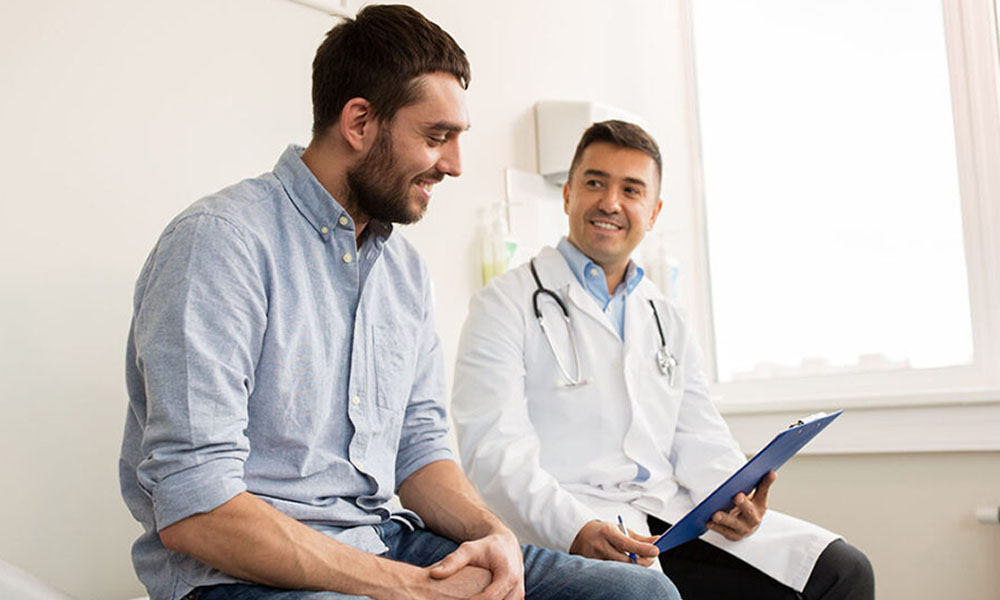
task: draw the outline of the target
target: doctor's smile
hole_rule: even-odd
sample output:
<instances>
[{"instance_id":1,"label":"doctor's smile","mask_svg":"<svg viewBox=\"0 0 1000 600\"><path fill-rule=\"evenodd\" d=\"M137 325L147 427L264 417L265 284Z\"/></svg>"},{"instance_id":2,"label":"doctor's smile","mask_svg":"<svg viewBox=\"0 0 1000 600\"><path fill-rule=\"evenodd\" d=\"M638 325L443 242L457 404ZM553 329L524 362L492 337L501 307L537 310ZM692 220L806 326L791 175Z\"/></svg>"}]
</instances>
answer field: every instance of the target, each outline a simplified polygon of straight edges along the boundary
<instances>
[{"instance_id":1,"label":"doctor's smile","mask_svg":"<svg viewBox=\"0 0 1000 600\"><path fill-rule=\"evenodd\" d=\"M618 231L626 228L628 224L620 224L604 219L591 219L590 223L600 229L608 231Z\"/></svg>"}]
</instances>

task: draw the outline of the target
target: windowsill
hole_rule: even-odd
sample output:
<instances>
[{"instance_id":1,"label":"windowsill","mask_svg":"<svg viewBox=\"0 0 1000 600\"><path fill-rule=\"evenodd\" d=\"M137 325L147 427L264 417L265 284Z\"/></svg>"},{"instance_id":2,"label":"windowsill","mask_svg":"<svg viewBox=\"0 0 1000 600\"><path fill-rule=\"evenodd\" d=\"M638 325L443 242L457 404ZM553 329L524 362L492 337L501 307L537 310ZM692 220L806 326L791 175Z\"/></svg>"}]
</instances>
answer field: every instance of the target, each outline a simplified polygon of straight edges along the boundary
<instances>
[{"instance_id":1,"label":"windowsill","mask_svg":"<svg viewBox=\"0 0 1000 600\"><path fill-rule=\"evenodd\" d=\"M988 388L961 389L931 392L902 394L858 395L843 395L806 399L769 401L730 402L722 401L718 402L719 410L725 415L737 415L828 410L840 408L849 409L922 408L931 406L944 407L1000 403L1000 389Z\"/></svg>"},{"instance_id":2,"label":"windowsill","mask_svg":"<svg viewBox=\"0 0 1000 600\"><path fill-rule=\"evenodd\" d=\"M811 413L844 408L844 414L825 431L802 450L803 455L979 451L1000 451L1000 389L980 388L918 394L867 396L850 396L764 402L719 402L718 406L744 452L751 453L762 447L779 431L793 422Z\"/></svg>"}]
</instances>

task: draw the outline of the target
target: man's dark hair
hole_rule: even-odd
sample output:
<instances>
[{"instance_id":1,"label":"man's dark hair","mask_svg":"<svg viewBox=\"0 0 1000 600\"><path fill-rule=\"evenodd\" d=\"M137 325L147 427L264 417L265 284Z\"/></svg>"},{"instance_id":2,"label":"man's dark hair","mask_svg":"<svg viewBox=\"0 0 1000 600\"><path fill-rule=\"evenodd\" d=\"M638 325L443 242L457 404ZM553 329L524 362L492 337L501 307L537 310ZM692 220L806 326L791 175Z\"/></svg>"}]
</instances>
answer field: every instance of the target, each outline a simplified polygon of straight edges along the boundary
<instances>
[{"instance_id":1,"label":"man's dark hair","mask_svg":"<svg viewBox=\"0 0 1000 600\"><path fill-rule=\"evenodd\" d=\"M658 180L662 180L662 158L656 141L642 128L635 124L619 120L609 120L593 124L586 130L577 146L570 166L569 177L572 178L573 174L579 163L586 148L592 144L599 142L606 142L620 147L638 150L644 153L653 159L656 166Z\"/></svg>"},{"instance_id":2,"label":"man's dark hair","mask_svg":"<svg viewBox=\"0 0 1000 600\"><path fill-rule=\"evenodd\" d=\"M427 73L439 71L454 75L463 88L467 88L471 77L470 67L465 54L451 36L411 7L402 5L371 5L360 11L354 19L347 19L330 30L319 47L313 63L313 134L320 137L337 121L344 106L350 99L360 97L370 101L375 117L390 123L398 109L420 100L421 94L416 78Z\"/></svg>"}]
</instances>

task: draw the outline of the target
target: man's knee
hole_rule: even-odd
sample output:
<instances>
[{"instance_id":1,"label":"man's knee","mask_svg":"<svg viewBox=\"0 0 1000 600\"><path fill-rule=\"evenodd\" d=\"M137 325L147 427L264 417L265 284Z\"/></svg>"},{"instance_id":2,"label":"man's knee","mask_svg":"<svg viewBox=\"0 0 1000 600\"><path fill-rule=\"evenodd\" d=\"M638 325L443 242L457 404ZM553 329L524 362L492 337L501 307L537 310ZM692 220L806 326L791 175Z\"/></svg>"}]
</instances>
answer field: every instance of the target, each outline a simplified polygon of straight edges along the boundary
<instances>
[{"instance_id":1,"label":"man's knee","mask_svg":"<svg viewBox=\"0 0 1000 600\"><path fill-rule=\"evenodd\" d=\"M675 585L668 577L658 570L623 563L602 561L603 572L599 586L605 592L600 598L619 600L623 598L635 599L680 600L681 596Z\"/></svg>"},{"instance_id":2,"label":"man's knee","mask_svg":"<svg viewBox=\"0 0 1000 600\"><path fill-rule=\"evenodd\" d=\"M681 596L679 591L670 579L665 575L657 570L647 568L645 569L634 569L640 573L635 575L636 583L639 587L635 597L640 598L653 598L667 600L680 600Z\"/></svg>"},{"instance_id":3,"label":"man's knee","mask_svg":"<svg viewBox=\"0 0 1000 600\"><path fill-rule=\"evenodd\" d=\"M681 596L674 584L662 572L626 563L591 559L531 546L523 546L527 597L530 600L551 600L563 598L576 598L586 600L679 600Z\"/></svg>"},{"instance_id":4,"label":"man's knee","mask_svg":"<svg viewBox=\"0 0 1000 600\"><path fill-rule=\"evenodd\" d=\"M819 558L804 592L805 597L809 599L852 600L873 600L875 596L874 572L870 561L862 551L842 540L836 540L827 547Z\"/></svg>"},{"instance_id":5,"label":"man's knee","mask_svg":"<svg viewBox=\"0 0 1000 600\"><path fill-rule=\"evenodd\" d=\"M860 550L851 545L844 543L847 548L846 555L841 561L843 565L842 572L845 580L851 582L852 595L848 596L851 600L873 600L875 596L874 590L875 586L873 566L867 556Z\"/></svg>"}]
</instances>

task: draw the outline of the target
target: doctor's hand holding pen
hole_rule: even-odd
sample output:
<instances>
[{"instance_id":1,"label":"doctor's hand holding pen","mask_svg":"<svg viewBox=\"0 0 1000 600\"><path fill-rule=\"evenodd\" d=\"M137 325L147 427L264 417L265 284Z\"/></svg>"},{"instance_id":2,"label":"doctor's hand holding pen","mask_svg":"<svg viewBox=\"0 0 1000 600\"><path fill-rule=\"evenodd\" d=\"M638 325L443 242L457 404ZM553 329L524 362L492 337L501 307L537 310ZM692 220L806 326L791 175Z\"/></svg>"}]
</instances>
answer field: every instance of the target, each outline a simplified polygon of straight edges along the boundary
<instances>
[{"instance_id":1,"label":"doctor's hand holding pen","mask_svg":"<svg viewBox=\"0 0 1000 600\"><path fill-rule=\"evenodd\" d=\"M659 553L659 549L652 543L659 536L643 536L631 530L626 534L622 532L617 523L611 523L594 520L585 524L579 531L570 548L570 553L591 558L624 562L634 562L644 567L652 565ZM635 557L630 561L630 555Z\"/></svg>"},{"instance_id":2,"label":"doctor's hand holding pen","mask_svg":"<svg viewBox=\"0 0 1000 600\"><path fill-rule=\"evenodd\" d=\"M770 487L776 479L777 475L773 471L764 476L749 496L741 493L736 495L733 499L735 506L727 512L719 511L713 514L712 519L707 525L708 529L718 533L731 541L737 541L750 535L757 530L767 509L767 500Z\"/></svg>"}]
</instances>

